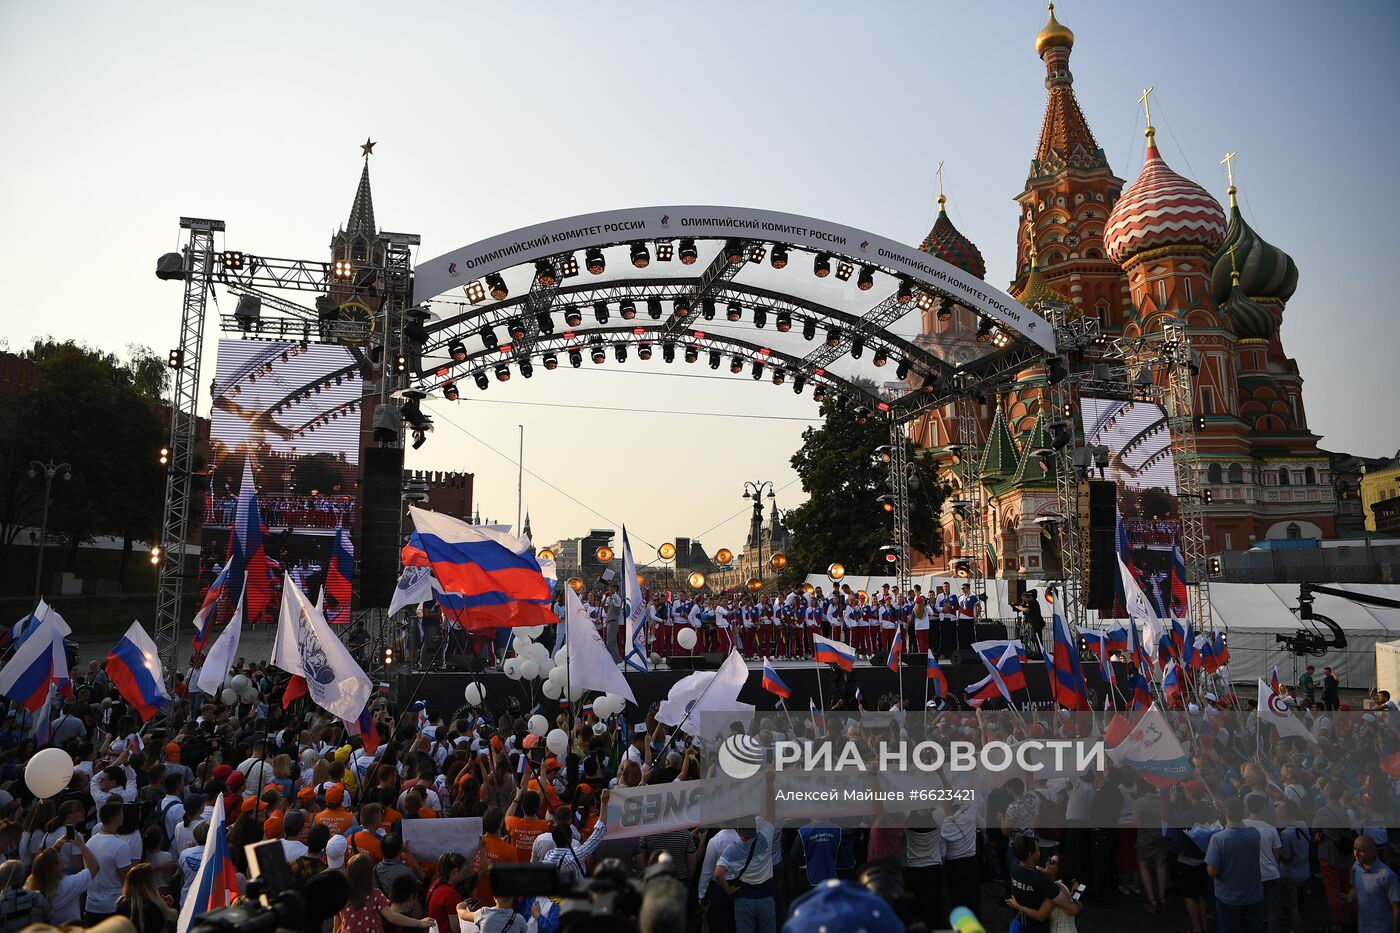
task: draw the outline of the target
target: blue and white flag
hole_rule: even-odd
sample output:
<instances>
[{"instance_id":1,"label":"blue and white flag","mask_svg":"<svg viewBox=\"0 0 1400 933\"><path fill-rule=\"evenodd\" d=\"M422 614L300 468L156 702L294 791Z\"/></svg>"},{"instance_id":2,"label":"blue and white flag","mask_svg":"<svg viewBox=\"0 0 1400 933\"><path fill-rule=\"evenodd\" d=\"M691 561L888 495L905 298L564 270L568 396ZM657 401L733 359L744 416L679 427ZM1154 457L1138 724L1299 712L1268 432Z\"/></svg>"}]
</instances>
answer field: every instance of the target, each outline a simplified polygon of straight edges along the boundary
<instances>
[{"instance_id":1,"label":"blue and white flag","mask_svg":"<svg viewBox=\"0 0 1400 933\"><path fill-rule=\"evenodd\" d=\"M434 580L431 567L413 565L403 567L387 613L391 617L403 608L424 603L434 598Z\"/></svg>"},{"instance_id":2,"label":"blue and white flag","mask_svg":"<svg viewBox=\"0 0 1400 933\"><path fill-rule=\"evenodd\" d=\"M642 596L640 581L630 547L630 542L624 524L622 532L623 562L623 613L625 621L625 663L628 668L640 671L646 671L650 668L647 647L645 617L647 606Z\"/></svg>"}]
</instances>

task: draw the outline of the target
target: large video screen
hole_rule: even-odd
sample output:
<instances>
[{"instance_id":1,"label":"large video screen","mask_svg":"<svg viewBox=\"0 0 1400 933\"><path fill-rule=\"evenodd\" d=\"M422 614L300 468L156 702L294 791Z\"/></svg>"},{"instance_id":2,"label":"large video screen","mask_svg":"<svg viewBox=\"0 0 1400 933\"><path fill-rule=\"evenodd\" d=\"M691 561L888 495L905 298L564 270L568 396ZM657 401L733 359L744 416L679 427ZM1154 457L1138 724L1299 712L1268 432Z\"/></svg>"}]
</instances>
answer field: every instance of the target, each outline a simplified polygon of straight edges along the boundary
<instances>
[{"instance_id":1,"label":"large video screen","mask_svg":"<svg viewBox=\"0 0 1400 933\"><path fill-rule=\"evenodd\" d=\"M1084 397L1079 402L1086 446L1108 448L1107 467L1093 466L1094 476L1116 483L1118 513L1117 552L1161 618L1184 617L1186 612L1185 570L1181 547L1182 537L1178 494L1167 413L1162 406L1152 402ZM1101 616L1111 618L1127 617L1121 583L1113 612L1101 611Z\"/></svg>"},{"instance_id":2,"label":"large video screen","mask_svg":"<svg viewBox=\"0 0 1400 933\"><path fill-rule=\"evenodd\" d=\"M277 622L283 575L288 572L310 598L321 602L328 621L341 624L350 622L360 437L362 382L356 361L347 347L331 344L237 340L220 340L212 395L210 472L205 501L200 580L200 604L223 568L233 566L217 618L221 624L231 616L245 577L247 588L245 621L256 625ZM257 525L252 526L252 493L243 490L247 464L256 490Z\"/></svg>"}]
</instances>

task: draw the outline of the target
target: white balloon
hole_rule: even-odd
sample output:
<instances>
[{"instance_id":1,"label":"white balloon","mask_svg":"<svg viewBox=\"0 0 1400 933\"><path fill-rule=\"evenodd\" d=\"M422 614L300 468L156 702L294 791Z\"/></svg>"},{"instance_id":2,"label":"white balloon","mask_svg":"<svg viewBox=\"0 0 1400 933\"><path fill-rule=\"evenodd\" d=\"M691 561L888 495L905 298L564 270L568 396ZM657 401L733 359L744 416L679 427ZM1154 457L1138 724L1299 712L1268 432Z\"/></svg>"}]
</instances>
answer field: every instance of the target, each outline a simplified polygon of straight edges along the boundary
<instances>
[{"instance_id":1,"label":"white balloon","mask_svg":"<svg viewBox=\"0 0 1400 933\"><path fill-rule=\"evenodd\" d=\"M608 693L609 706L614 716L623 713L626 708L627 702L626 698L619 695Z\"/></svg>"},{"instance_id":2,"label":"white balloon","mask_svg":"<svg viewBox=\"0 0 1400 933\"><path fill-rule=\"evenodd\" d=\"M556 664L550 671L547 676L548 680L562 686L566 681L567 669L564 665Z\"/></svg>"},{"instance_id":3,"label":"white balloon","mask_svg":"<svg viewBox=\"0 0 1400 933\"><path fill-rule=\"evenodd\" d=\"M467 685L464 691L464 698L468 706L479 706L484 703L486 692L484 685L474 682Z\"/></svg>"},{"instance_id":4,"label":"white balloon","mask_svg":"<svg viewBox=\"0 0 1400 933\"><path fill-rule=\"evenodd\" d=\"M520 680L519 665L519 659L511 657L505 660L502 666L502 670L505 675L512 680Z\"/></svg>"},{"instance_id":5,"label":"white balloon","mask_svg":"<svg viewBox=\"0 0 1400 933\"><path fill-rule=\"evenodd\" d=\"M558 700L562 695L562 685L550 680L545 680L541 685L540 689L542 694L548 699L553 700Z\"/></svg>"},{"instance_id":6,"label":"white balloon","mask_svg":"<svg viewBox=\"0 0 1400 933\"><path fill-rule=\"evenodd\" d=\"M244 703L251 703L256 701L258 697L258 690L250 684L248 688L239 693L239 700Z\"/></svg>"},{"instance_id":7,"label":"white balloon","mask_svg":"<svg viewBox=\"0 0 1400 933\"><path fill-rule=\"evenodd\" d=\"M67 787L74 771L73 761L67 752L58 748L45 748L34 754L27 762L24 773L25 782L30 791L37 797L43 799L52 797Z\"/></svg>"},{"instance_id":8,"label":"white balloon","mask_svg":"<svg viewBox=\"0 0 1400 933\"><path fill-rule=\"evenodd\" d=\"M225 687L220 694L220 698L225 705L231 706L238 702L238 696L236 691L231 687Z\"/></svg>"},{"instance_id":9,"label":"white balloon","mask_svg":"<svg viewBox=\"0 0 1400 933\"><path fill-rule=\"evenodd\" d=\"M567 646L563 646L554 652L553 658L554 662L557 667L564 667L567 663Z\"/></svg>"},{"instance_id":10,"label":"white balloon","mask_svg":"<svg viewBox=\"0 0 1400 933\"><path fill-rule=\"evenodd\" d=\"M236 693L240 694L244 693L251 683L250 679L245 675L241 674L237 674L229 680L229 685L233 688Z\"/></svg>"},{"instance_id":11,"label":"white balloon","mask_svg":"<svg viewBox=\"0 0 1400 933\"><path fill-rule=\"evenodd\" d=\"M695 629L688 627L684 627L679 630L676 635L676 639L679 646L687 651L693 650L697 643L697 635Z\"/></svg>"},{"instance_id":12,"label":"white balloon","mask_svg":"<svg viewBox=\"0 0 1400 933\"><path fill-rule=\"evenodd\" d=\"M607 725L602 721L594 723L593 728L594 735L603 736L607 731Z\"/></svg>"},{"instance_id":13,"label":"white balloon","mask_svg":"<svg viewBox=\"0 0 1400 933\"><path fill-rule=\"evenodd\" d=\"M550 658L550 654L548 648L542 644L535 642L531 642L526 649L526 654L537 662L539 662Z\"/></svg>"},{"instance_id":14,"label":"white balloon","mask_svg":"<svg viewBox=\"0 0 1400 933\"><path fill-rule=\"evenodd\" d=\"M546 679L552 674L555 666L552 660L547 655L546 658L537 662L537 676Z\"/></svg>"},{"instance_id":15,"label":"white balloon","mask_svg":"<svg viewBox=\"0 0 1400 933\"><path fill-rule=\"evenodd\" d=\"M530 626L518 627L514 630L519 634L530 640L537 638L544 632L544 625Z\"/></svg>"},{"instance_id":16,"label":"white balloon","mask_svg":"<svg viewBox=\"0 0 1400 933\"><path fill-rule=\"evenodd\" d=\"M569 693L571 701L577 703L587 691L588 688L576 684L571 686Z\"/></svg>"},{"instance_id":17,"label":"white balloon","mask_svg":"<svg viewBox=\"0 0 1400 933\"><path fill-rule=\"evenodd\" d=\"M548 749L556 755L562 756L567 752L569 744L569 736L564 730L556 728L550 731L547 736L545 742Z\"/></svg>"},{"instance_id":18,"label":"white balloon","mask_svg":"<svg viewBox=\"0 0 1400 933\"><path fill-rule=\"evenodd\" d=\"M532 658L527 658L519 663L518 669L521 679L528 681L532 681L539 675L538 662Z\"/></svg>"},{"instance_id":19,"label":"white balloon","mask_svg":"<svg viewBox=\"0 0 1400 933\"><path fill-rule=\"evenodd\" d=\"M545 716L538 714L531 716L528 722L528 728L530 733L541 737L545 736L549 729L549 723Z\"/></svg>"},{"instance_id":20,"label":"white balloon","mask_svg":"<svg viewBox=\"0 0 1400 933\"><path fill-rule=\"evenodd\" d=\"M613 715L609 707L609 698L605 695L595 698L592 702L592 706L593 714L600 719L606 719Z\"/></svg>"},{"instance_id":21,"label":"white balloon","mask_svg":"<svg viewBox=\"0 0 1400 933\"><path fill-rule=\"evenodd\" d=\"M532 627L514 627L512 630L514 645L518 647L529 643L533 641L535 636L532 632Z\"/></svg>"}]
</instances>

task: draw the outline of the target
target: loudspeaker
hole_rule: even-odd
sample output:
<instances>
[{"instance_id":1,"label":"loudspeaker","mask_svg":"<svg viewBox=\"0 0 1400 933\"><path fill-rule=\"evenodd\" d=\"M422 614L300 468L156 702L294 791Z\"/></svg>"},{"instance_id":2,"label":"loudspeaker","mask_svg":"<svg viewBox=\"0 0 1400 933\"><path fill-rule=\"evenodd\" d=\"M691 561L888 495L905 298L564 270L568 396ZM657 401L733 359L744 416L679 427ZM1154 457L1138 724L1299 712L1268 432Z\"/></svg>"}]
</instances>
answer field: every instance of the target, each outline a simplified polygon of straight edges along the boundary
<instances>
[{"instance_id":1,"label":"loudspeaker","mask_svg":"<svg viewBox=\"0 0 1400 933\"><path fill-rule=\"evenodd\" d=\"M722 664L726 656L718 652L706 652L699 654L674 656L669 659L669 666L671 670L679 670L700 671L717 670Z\"/></svg>"},{"instance_id":2,"label":"loudspeaker","mask_svg":"<svg viewBox=\"0 0 1400 933\"><path fill-rule=\"evenodd\" d=\"M976 652L969 648L960 648L952 652L951 660L953 664L960 665L980 665L981 661Z\"/></svg>"},{"instance_id":3,"label":"loudspeaker","mask_svg":"<svg viewBox=\"0 0 1400 933\"><path fill-rule=\"evenodd\" d=\"M446 656L446 669L450 671L462 671L476 673L485 671L486 665L483 657L476 655L469 655L458 654Z\"/></svg>"},{"instance_id":4,"label":"loudspeaker","mask_svg":"<svg viewBox=\"0 0 1400 933\"><path fill-rule=\"evenodd\" d=\"M400 561L402 469L404 452L402 448L373 447L364 449L361 541L359 551L360 565L359 608L388 608L397 582Z\"/></svg>"},{"instance_id":5,"label":"loudspeaker","mask_svg":"<svg viewBox=\"0 0 1400 933\"><path fill-rule=\"evenodd\" d=\"M1111 611L1114 606L1118 574L1116 541L1117 519L1117 490L1114 481L1092 480L1088 483L1089 491L1089 525L1088 580L1085 604L1087 608L1102 611Z\"/></svg>"},{"instance_id":6,"label":"loudspeaker","mask_svg":"<svg viewBox=\"0 0 1400 933\"><path fill-rule=\"evenodd\" d=\"M1006 625L1001 622L980 622L975 624L974 631L976 641L997 640L1006 640L1008 636Z\"/></svg>"},{"instance_id":7,"label":"loudspeaker","mask_svg":"<svg viewBox=\"0 0 1400 933\"><path fill-rule=\"evenodd\" d=\"M900 653L900 664L905 667L922 667L926 665L927 655L923 653L905 651ZM883 667L888 665L888 653L882 651L871 657L870 661L872 666Z\"/></svg>"}]
</instances>

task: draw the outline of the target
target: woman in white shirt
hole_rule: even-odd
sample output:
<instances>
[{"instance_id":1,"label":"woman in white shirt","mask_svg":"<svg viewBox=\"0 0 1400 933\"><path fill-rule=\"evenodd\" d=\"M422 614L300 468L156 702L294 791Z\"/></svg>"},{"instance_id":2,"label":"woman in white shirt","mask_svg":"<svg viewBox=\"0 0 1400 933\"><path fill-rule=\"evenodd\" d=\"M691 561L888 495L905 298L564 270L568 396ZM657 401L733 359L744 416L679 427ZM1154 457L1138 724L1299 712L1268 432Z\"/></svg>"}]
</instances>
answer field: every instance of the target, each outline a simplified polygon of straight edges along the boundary
<instances>
[{"instance_id":1,"label":"woman in white shirt","mask_svg":"<svg viewBox=\"0 0 1400 933\"><path fill-rule=\"evenodd\" d=\"M717 602L713 611L715 630L715 638L716 650L727 657L732 649L732 644L729 618L730 610L726 605Z\"/></svg>"},{"instance_id":2,"label":"woman in white shirt","mask_svg":"<svg viewBox=\"0 0 1400 933\"><path fill-rule=\"evenodd\" d=\"M76 922L80 919L79 896L90 888L93 877L99 870L99 862L76 832L70 842L80 853L84 867L75 874L65 876L59 847L51 847L40 850L35 856L30 876L25 884L25 888L43 893L50 902L50 923L56 926Z\"/></svg>"}]
</instances>

